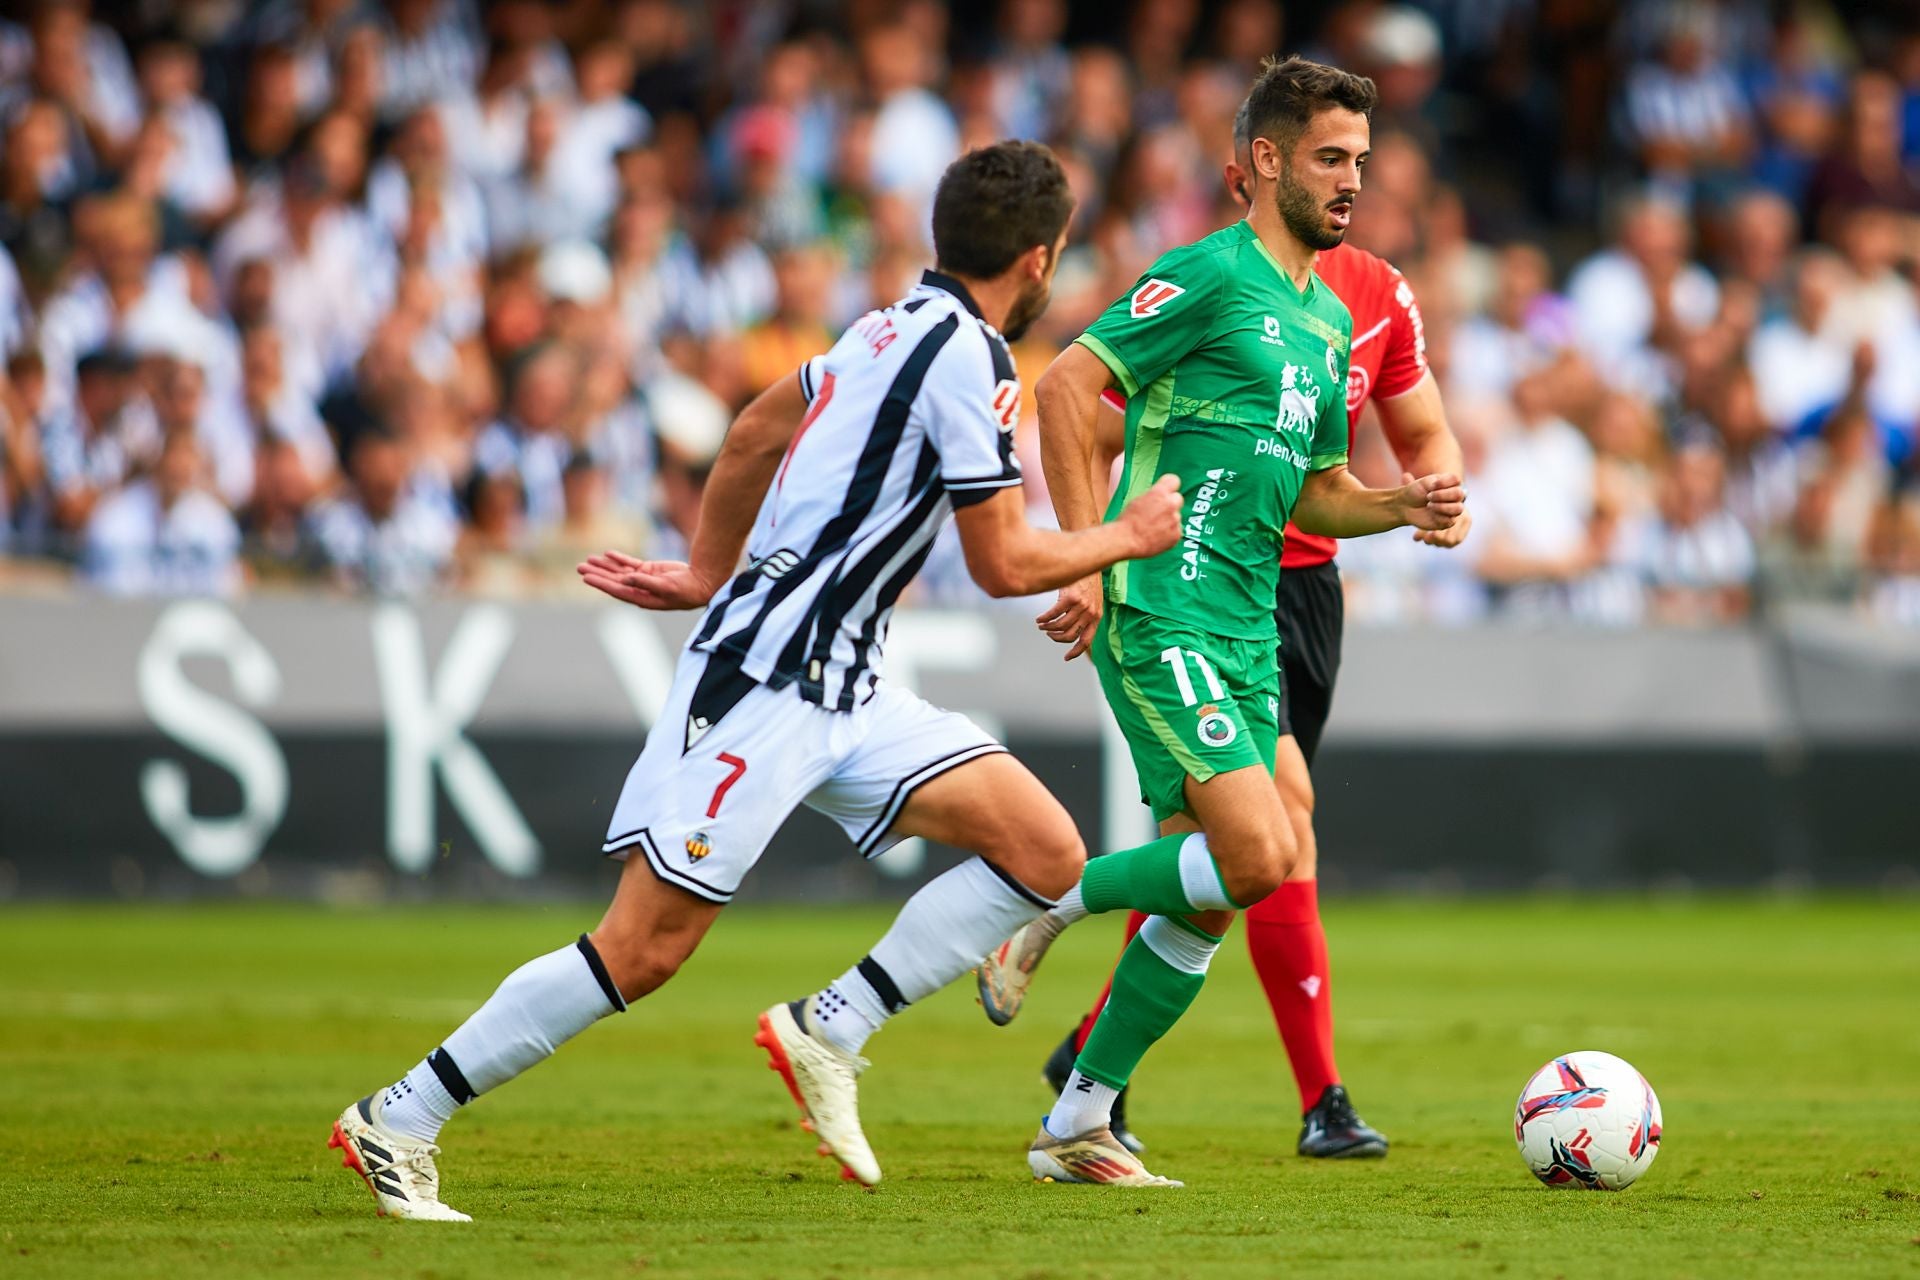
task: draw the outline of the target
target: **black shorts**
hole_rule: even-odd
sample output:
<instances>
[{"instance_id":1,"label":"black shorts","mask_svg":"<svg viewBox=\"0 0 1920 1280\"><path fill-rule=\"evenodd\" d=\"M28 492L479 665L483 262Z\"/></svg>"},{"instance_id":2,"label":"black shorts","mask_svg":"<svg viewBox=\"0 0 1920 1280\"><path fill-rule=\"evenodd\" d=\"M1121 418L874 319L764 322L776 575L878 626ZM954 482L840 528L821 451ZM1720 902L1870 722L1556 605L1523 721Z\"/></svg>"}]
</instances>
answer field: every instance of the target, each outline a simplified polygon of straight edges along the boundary
<instances>
[{"instance_id":1,"label":"black shorts","mask_svg":"<svg viewBox=\"0 0 1920 1280\"><path fill-rule=\"evenodd\" d=\"M1308 568L1282 571L1275 617L1281 638L1282 700L1279 715L1279 732L1295 738L1309 766L1313 762L1329 712L1340 663L1344 616L1344 596L1337 565L1332 561Z\"/></svg>"}]
</instances>

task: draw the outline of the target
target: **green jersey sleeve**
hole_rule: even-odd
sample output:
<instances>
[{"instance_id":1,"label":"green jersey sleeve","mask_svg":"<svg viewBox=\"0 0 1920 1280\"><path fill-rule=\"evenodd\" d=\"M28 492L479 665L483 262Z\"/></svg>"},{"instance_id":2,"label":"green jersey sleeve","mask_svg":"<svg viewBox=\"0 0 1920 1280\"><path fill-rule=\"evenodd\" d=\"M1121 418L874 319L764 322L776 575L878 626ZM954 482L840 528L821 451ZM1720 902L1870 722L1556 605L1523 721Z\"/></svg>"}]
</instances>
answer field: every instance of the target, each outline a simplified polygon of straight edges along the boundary
<instances>
[{"instance_id":1,"label":"green jersey sleeve","mask_svg":"<svg viewBox=\"0 0 1920 1280\"><path fill-rule=\"evenodd\" d=\"M1333 355L1329 347L1329 365L1338 371L1331 390L1316 422L1309 465L1309 471L1319 471L1346 464L1349 457L1349 419L1346 397L1350 359Z\"/></svg>"},{"instance_id":2,"label":"green jersey sleeve","mask_svg":"<svg viewBox=\"0 0 1920 1280\"><path fill-rule=\"evenodd\" d=\"M1161 256L1129 293L1115 300L1077 340L1106 364L1129 399L1173 369L1177 362L1204 342L1220 310L1224 275L1217 255L1184 245Z\"/></svg>"}]
</instances>

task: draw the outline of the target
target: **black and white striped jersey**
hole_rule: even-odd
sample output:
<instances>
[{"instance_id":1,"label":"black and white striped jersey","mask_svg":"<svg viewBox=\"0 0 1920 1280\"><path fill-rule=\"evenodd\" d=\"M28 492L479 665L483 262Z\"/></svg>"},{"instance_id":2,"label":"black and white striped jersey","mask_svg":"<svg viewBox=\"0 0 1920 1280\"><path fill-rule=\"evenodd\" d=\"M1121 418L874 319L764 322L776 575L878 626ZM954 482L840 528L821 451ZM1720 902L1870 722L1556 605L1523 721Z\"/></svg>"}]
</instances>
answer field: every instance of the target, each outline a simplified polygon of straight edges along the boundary
<instances>
[{"instance_id":1,"label":"black and white striped jersey","mask_svg":"<svg viewBox=\"0 0 1920 1280\"><path fill-rule=\"evenodd\" d=\"M1019 415L1020 388L1007 346L958 281L930 270L907 298L858 320L827 353L808 362L797 374L810 406L758 514L748 545L749 565L714 598L691 644L751 680L777 688L796 683L807 701L844 711L870 695L879 671L891 611L953 509L1022 482L1011 433Z\"/></svg>"}]
</instances>

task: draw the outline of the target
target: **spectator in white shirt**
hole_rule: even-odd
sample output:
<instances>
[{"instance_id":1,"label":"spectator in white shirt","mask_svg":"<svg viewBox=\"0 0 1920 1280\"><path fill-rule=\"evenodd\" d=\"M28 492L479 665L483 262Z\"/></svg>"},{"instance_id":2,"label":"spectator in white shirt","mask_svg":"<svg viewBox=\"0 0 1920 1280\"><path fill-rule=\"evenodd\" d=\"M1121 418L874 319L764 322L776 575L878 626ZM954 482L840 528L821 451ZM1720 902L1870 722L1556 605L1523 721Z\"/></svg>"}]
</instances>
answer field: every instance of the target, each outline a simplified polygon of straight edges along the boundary
<instances>
[{"instance_id":1,"label":"spectator in white shirt","mask_svg":"<svg viewBox=\"0 0 1920 1280\"><path fill-rule=\"evenodd\" d=\"M151 478L137 482L100 502L87 528L84 575L93 586L115 595L233 595L241 586L238 527L224 505L201 487L202 459L199 444L190 432L167 437Z\"/></svg>"},{"instance_id":2,"label":"spectator in white shirt","mask_svg":"<svg viewBox=\"0 0 1920 1280\"><path fill-rule=\"evenodd\" d=\"M1497 252L1494 294L1486 315L1466 318L1454 332L1448 374L1448 390L1470 395L1506 395L1516 379L1546 366L1572 343L1572 322L1567 300L1552 292L1552 270L1545 251L1535 245L1515 242Z\"/></svg>"},{"instance_id":3,"label":"spectator in white shirt","mask_svg":"<svg viewBox=\"0 0 1920 1280\"><path fill-rule=\"evenodd\" d=\"M906 24L875 27L860 41L860 61L867 88L876 106L871 145L871 177L877 191L903 194L924 212L947 165L960 153L959 129L947 104L927 88L933 77L933 59L921 36Z\"/></svg>"},{"instance_id":4,"label":"spectator in white shirt","mask_svg":"<svg viewBox=\"0 0 1920 1280\"><path fill-rule=\"evenodd\" d=\"M1711 274L1688 258L1691 231L1683 213L1668 201L1643 196L1629 201L1619 210L1617 244L1588 258L1571 275L1568 285L1579 347L1613 385L1642 393L1664 389L1671 381L1670 353L1684 333L1710 323L1718 311L1719 291Z\"/></svg>"},{"instance_id":5,"label":"spectator in white shirt","mask_svg":"<svg viewBox=\"0 0 1920 1280\"><path fill-rule=\"evenodd\" d=\"M1748 346L1748 362L1754 374L1763 413L1778 433L1803 438L1814 435L1847 394L1855 378L1863 379L1865 406L1888 439L1908 430L1920 409L1920 326L1903 320L1896 308L1879 328L1863 330L1846 288L1849 277L1845 263L1826 250L1812 249L1803 254L1795 266L1792 313L1760 326Z\"/></svg>"},{"instance_id":6,"label":"spectator in white shirt","mask_svg":"<svg viewBox=\"0 0 1920 1280\"><path fill-rule=\"evenodd\" d=\"M314 354L324 384L346 373L358 358L372 330L392 299L394 278L391 250L368 234L367 224L344 206L313 158L303 157L290 164L277 190L263 190L223 235L214 250L214 267L225 289L230 288L240 264L259 258L274 263L273 319L289 343Z\"/></svg>"},{"instance_id":7,"label":"spectator in white shirt","mask_svg":"<svg viewBox=\"0 0 1920 1280\"><path fill-rule=\"evenodd\" d=\"M47 421L42 431L41 448L54 528L76 538L85 528L101 498L123 485L137 461L123 433L123 416L136 391L134 362L116 350L89 353L78 362L75 397L71 410Z\"/></svg>"},{"instance_id":8,"label":"spectator in white shirt","mask_svg":"<svg viewBox=\"0 0 1920 1280\"><path fill-rule=\"evenodd\" d=\"M1470 541L1480 578L1498 591L1504 610L1523 615L1560 614L1568 610L1570 585L1599 564L1602 549L1596 545L1591 527L1595 508L1595 455L1586 438L1558 412L1556 378L1551 370L1521 378L1514 386L1515 423L1488 445L1488 462L1475 478L1476 534Z\"/></svg>"},{"instance_id":9,"label":"spectator in white shirt","mask_svg":"<svg viewBox=\"0 0 1920 1280\"><path fill-rule=\"evenodd\" d=\"M210 223L225 215L237 200L225 126L213 105L200 96L201 69L197 50L182 39L162 36L143 47L138 58L139 79L149 111L163 120L174 141L163 175L165 196L196 221Z\"/></svg>"},{"instance_id":10,"label":"spectator in white shirt","mask_svg":"<svg viewBox=\"0 0 1920 1280\"><path fill-rule=\"evenodd\" d=\"M614 158L619 152L646 143L653 125L645 110L626 96L624 90L633 75L633 59L625 47L613 41L602 41L589 46L580 54L576 68L578 98L563 118L555 148L556 174L575 217L578 233L598 239L620 196Z\"/></svg>"},{"instance_id":11,"label":"spectator in white shirt","mask_svg":"<svg viewBox=\"0 0 1920 1280\"><path fill-rule=\"evenodd\" d=\"M423 593L438 584L450 563L458 532L457 524L433 505L410 498L408 453L401 441L377 427L355 437L349 455L350 487L346 494L316 510L312 522L313 541L339 585L383 595L409 595Z\"/></svg>"}]
</instances>

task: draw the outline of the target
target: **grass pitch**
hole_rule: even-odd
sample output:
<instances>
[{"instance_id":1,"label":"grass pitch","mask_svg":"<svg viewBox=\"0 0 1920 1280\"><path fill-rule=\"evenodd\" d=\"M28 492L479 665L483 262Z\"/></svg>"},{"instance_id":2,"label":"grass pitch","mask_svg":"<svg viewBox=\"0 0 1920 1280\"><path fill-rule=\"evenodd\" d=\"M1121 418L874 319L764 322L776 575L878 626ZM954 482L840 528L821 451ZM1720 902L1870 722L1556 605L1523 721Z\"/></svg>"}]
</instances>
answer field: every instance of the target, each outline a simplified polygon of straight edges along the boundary
<instances>
[{"instance_id":1,"label":"grass pitch","mask_svg":"<svg viewBox=\"0 0 1920 1280\"><path fill-rule=\"evenodd\" d=\"M1021 1155L1047 1102L1036 1069L1103 976L1119 926L1090 921L1057 947L1019 1025L992 1029L962 987L940 994L877 1036L863 1092L867 1128L889 1176L874 1194L840 1183L795 1127L791 1102L750 1041L756 1011L833 977L879 935L886 911L733 909L679 980L453 1121L442 1162L446 1199L480 1219L470 1227L385 1222L324 1142L336 1111L409 1067L523 959L565 943L598 915L595 907L354 911L288 907L8 909L0 927L0 1276L717 1276L1170 1277L1333 1273L1376 1276L1920 1276L1920 907L1906 902L1527 899L1473 903L1331 902L1342 1063L1361 1108L1396 1144L1385 1163L1315 1163L1294 1158L1294 1091L1239 940L1230 940L1197 1007L1140 1072L1133 1113L1157 1170L1190 1182L1184 1191L1116 1191L1032 1184ZM1659 1090L1667 1120L1663 1153L1639 1185L1619 1195L1547 1191L1525 1174L1511 1140L1511 1105L1526 1075L1556 1051L1603 1048L1633 1060Z\"/></svg>"}]
</instances>

